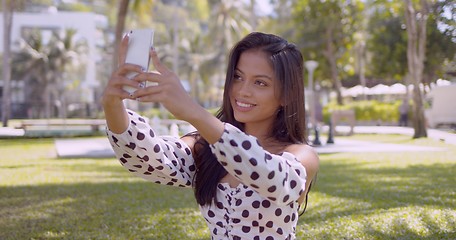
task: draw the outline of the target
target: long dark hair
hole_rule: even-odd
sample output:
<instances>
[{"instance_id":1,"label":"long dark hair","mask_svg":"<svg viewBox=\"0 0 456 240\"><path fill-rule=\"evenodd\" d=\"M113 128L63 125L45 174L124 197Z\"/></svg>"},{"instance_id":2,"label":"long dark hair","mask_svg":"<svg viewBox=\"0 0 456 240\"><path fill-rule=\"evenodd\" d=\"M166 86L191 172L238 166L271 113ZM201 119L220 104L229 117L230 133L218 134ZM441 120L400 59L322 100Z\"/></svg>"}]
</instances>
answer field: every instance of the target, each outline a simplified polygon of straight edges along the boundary
<instances>
[{"instance_id":1,"label":"long dark hair","mask_svg":"<svg viewBox=\"0 0 456 240\"><path fill-rule=\"evenodd\" d=\"M221 107L217 113L217 118L224 122L229 123L244 131L244 124L235 120L232 107L230 103L229 93L232 86L235 72L241 54L247 50L256 49L260 50L269 55L269 59L279 83L280 98L283 104L277 113L277 117L274 122L270 133L270 137L284 143L307 143L306 135L304 93L303 72L303 59L301 53L294 44L289 43L282 38L271 34L253 32L245 37L233 47L230 54L224 89L223 102ZM219 182L227 173L212 153L206 140L196 135L197 140L194 147L194 155L196 168L196 172L194 180L194 189L197 202L201 205L210 204L215 199L217 186Z\"/></svg>"}]
</instances>

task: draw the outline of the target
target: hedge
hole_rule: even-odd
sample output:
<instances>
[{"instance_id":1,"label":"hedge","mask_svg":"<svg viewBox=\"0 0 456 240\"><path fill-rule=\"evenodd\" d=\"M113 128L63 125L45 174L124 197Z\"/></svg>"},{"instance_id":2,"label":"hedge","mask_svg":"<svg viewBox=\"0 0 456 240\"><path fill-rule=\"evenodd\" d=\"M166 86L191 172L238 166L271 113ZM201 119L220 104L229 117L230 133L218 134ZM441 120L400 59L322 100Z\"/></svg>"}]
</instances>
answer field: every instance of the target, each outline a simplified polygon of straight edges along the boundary
<instances>
[{"instance_id":1,"label":"hedge","mask_svg":"<svg viewBox=\"0 0 456 240\"><path fill-rule=\"evenodd\" d=\"M331 112L337 110L346 110L353 109L355 112L355 117L357 122L372 122L379 123L377 122L388 123L397 123L399 119L399 107L401 103L401 99L396 101L387 103L374 100L369 100L367 101L354 101L343 105L339 105L335 102L331 102L326 105L323 109L323 118L324 122L328 123L329 121ZM409 117L411 114L409 111Z\"/></svg>"}]
</instances>

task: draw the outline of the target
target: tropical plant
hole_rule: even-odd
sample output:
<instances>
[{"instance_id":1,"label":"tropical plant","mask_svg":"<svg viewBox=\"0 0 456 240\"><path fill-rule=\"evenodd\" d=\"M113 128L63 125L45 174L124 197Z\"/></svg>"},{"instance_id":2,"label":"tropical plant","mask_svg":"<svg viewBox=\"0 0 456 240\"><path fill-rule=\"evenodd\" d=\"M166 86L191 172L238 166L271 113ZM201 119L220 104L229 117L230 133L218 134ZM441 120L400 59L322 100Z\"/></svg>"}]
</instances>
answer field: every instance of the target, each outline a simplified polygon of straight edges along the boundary
<instances>
[{"instance_id":1,"label":"tropical plant","mask_svg":"<svg viewBox=\"0 0 456 240\"><path fill-rule=\"evenodd\" d=\"M353 37L357 29L356 21L363 7L363 3L359 1L340 1L332 0L328 1L310 0L300 0L294 3L292 15L296 24L294 39L300 46L306 60L307 59L313 59L319 62L319 67L315 75L322 78L331 79L332 87L337 94L337 102L342 105L342 98L340 90L342 86L341 81L341 74L344 73L347 62L345 57L354 43Z\"/></svg>"},{"instance_id":2,"label":"tropical plant","mask_svg":"<svg viewBox=\"0 0 456 240\"><path fill-rule=\"evenodd\" d=\"M216 54L213 59L204 63L202 67L205 76L210 75L210 79L207 81L206 92L208 93L209 105L212 107L219 104L220 99L220 91L223 85L225 78L226 66L226 62L229 49L231 49L235 42L239 40L252 30L251 21L251 15L250 8L247 7L246 1L240 0L209 0L209 4L211 11L208 26L208 33L210 34L205 35L207 46L206 53Z\"/></svg>"},{"instance_id":3,"label":"tropical plant","mask_svg":"<svg viewBox=\"0 0 456 240\"><path fill-rule=\"evenodd\" d=\"M399 2L395 2L375 1L370 9L369 29L370 34L367 44L370 58L370 62L367 66L367 74L374 78L381 78L385 80L391 79L393 81L406 81L407 69L407 33L404 18L403 4ZM439 1L430 5L429 16L427 20L427 26L426 57L424 62L423 83L428 85L439 78L445 78L445 66L453 60L456 52L456 43L453 38L456 30L454 17L452 20L444 16L443 12L447 9L454 12L451 8L454 5L448 1ZM411 83L404 82L406 85Z\"/></svg>"},{"instance_id":4,"label":"tropical plant","mask_svg":"<svg viewBox=\"0 0 456 240\"><path fill-rule=\"evenodd\" d=\"M122 38L124 32L130 4L131 0L120 0L117 10L117 17L115 27L115 41L113 47L113 52L114 52L113 56L116 56L112 59L113 63L113 69L117 68L117 61L116 57L118 54L118 47ZM146 13L150 14L152 12L146 12L146 9L150 9L153 5L154 0L134 0L131 7L134 13L142 17L146 15Z\"/></svg>"},{"instance_id":5,"label":"tropical plant","mask_svg":"<svg viewBox=\"0 0 456 240\"><path fill-rule=\"evenodd\" d=\"M68 86L72 84L73 79L71 73L75 72L76 68L81 67L84 55L87 51L87 47L84 41L78 41L74 38L76 31L72 29L67 29L60 31L53 31L48 42L45 42L42 32L38 29L33 29L19 41L19 51L13 57L13 72L17 79L23 80L26 86L24 95L27 96L27 104L32 117L48 118L57 116L62 117L66 117L66 97L65 92ZM53 107L57 107L58 114L54 114Z\"/></svg>"}]
</instances>

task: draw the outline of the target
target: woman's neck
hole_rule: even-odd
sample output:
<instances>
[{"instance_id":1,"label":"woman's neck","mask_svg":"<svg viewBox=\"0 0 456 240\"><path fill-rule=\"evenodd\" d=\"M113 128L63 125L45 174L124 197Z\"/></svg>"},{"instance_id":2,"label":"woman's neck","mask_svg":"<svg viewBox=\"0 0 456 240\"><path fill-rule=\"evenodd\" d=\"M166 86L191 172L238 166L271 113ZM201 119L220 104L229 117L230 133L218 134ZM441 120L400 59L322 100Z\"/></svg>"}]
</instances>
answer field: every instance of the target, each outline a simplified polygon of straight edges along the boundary
<instances>
[{"instance_id":1,"label":"woman's neck","mask_svg":"<svg viewBox=\"0 0 456 240\"><path fill-rule=\"evenodd\" d=\"M261 146L266 150L271 153L277 154L283 152L285 148L289 145L289 143L281 142L273 137L270 132L272 127L272 126L268 125L267 127L262 127L261 124L245 124L245 132L250 135L255 136L258 140Z\"/></svg>"}]
</instances>

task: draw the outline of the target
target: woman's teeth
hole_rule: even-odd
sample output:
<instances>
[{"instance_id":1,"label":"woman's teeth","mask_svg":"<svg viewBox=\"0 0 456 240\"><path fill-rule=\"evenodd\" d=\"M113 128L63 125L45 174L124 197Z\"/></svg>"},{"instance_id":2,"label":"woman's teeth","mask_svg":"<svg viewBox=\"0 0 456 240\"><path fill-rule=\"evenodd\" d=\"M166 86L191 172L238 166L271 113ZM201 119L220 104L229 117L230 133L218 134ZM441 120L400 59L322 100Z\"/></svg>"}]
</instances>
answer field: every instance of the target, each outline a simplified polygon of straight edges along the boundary
<instances>
[{"instance_id":1,"label":"woman's teeth","mask_svg":"<svg viewBox=\"0 0 456 240\"><path fill-rule=\"evenodd\" d=\"M254 104L250 104L241 102L236 101L238 102L236 102L238 106L243 107L251 107L256 106Z\"/></svg>"}]
</instances>

